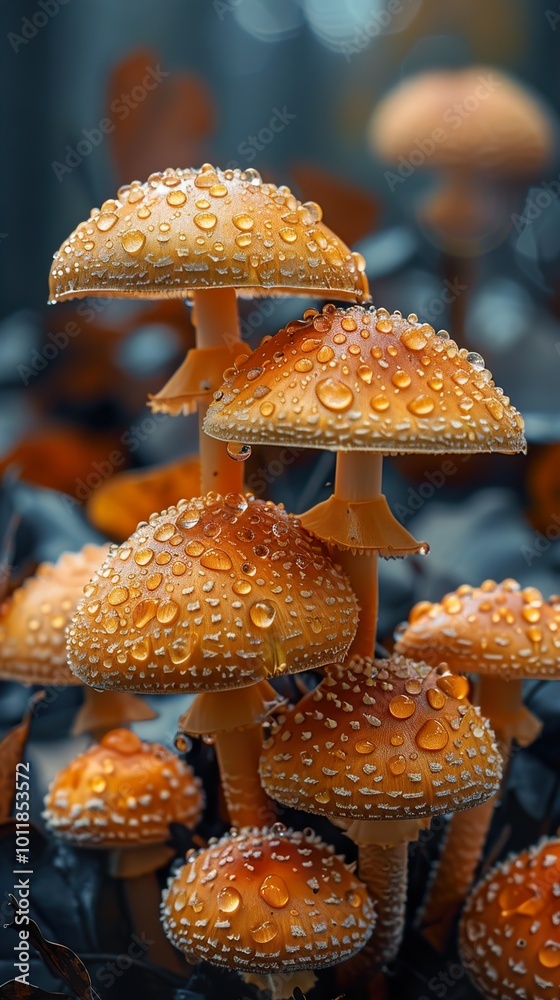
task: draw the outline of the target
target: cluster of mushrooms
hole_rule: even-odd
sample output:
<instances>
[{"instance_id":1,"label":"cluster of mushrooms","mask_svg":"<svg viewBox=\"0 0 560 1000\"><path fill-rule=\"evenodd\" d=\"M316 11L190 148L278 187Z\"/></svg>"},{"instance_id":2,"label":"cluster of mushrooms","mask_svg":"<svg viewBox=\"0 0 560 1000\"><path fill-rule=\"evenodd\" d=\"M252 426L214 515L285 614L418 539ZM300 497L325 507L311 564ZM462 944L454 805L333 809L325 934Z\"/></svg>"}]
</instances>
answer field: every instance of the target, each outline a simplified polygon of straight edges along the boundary
<instances>
[{"instance_id":1,"label":"cluster of mushrooms","mask_svg":"<svg viewBox=\"0 0 560 1000\"><path fill-rule=\"evenodd\" d=\"M462 587L439 604L414 607L391 655L376 659L377 559L428 553L393 517L381 487L383 454L516 453L525 450L522 419L482 361L417 317L370 306L364 261L323 224L318 204L301 204L287 188L263 182L255 170L221 170L204 163L200 170L169 169L124 187L76 228L55 256L50 278L52 302L92 295L193 300L197 340L178 372L151 400L152 408L172 414L199 412L201 496L177 499L142 523L124 543L64 557L13 594L2 611L1 674L37 683L82 683L96 696L86 703L80 729L92 731L97 742L54 778L46 799L44 816L52 833L77 846L104 848L147 920L147 877L169 859L168 831L171 821L195 828L204 807L203 791L189 766L172 751L142 741L127 727L148 712L138 694L196 694L179 723L180 747L196 736L214 744L231 828L222 838L190 851L164 891L161 915L166 938L189 959L227 967L280 998L312 989L315 970L352 960L371 977L396 957L403 935L407 894L407 848L436 814L451 816L440 861L419 919L428 940L441 949L475 878L511 741L527 745L540 728L521 702L522 677L555 677L560 669L560 604L509 580ZM550 841L492 871L469 898L461 924L461 950L471 976L485 996L552 1000L560 989L559 843ZM254 443L336 451L336 475L332 497L298 517L243 492L243 458ZM302 295L329 300L322 310L310 309L252 352L239 337L237 296ZM327 818L357 845L357 871L309 828L291 830L278 821L280 806ZM322 679L293 705L272 686L275 678L303 671L322 671ZM466 673L481 677L472 702Z\"/></svg>"}]
</instances>

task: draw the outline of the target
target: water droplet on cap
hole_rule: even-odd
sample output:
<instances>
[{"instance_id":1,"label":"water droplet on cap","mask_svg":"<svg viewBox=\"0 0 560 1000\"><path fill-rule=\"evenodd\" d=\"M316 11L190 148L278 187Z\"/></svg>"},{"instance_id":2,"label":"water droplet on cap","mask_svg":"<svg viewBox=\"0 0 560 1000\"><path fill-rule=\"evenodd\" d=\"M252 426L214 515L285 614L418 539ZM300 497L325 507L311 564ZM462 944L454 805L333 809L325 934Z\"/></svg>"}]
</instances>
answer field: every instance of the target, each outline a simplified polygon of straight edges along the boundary
<instances>
[{"instance_id":1,"label":"water droplet on cap","mask_svg":"<svg viewBox=\"0 0 560 1000\"><path fill-rule=\"evenodd\" d=\"M226 450L229 457L235 461L242 462L246 461L251 456L252 450L250 445L246 444L240 444L232 442L228 442Z\"/></svg>"},{"instance_id":2,"label":"water droplet on cap","mask_svg":"<svg viewBox=\"0 0 560 1000\"><path fill-rule=\"evenodd\" d=\"M217 899L218 909L223 912L228 913L235 913L239 907L242 900L241 894L234 888L229 886L225 886L218 892Z\"/></svg>"},{"instance_id":3,"label":"water droplet on cap","mask_svg":"<svg viewBox=\"0 0 560 1000\"><path fill-rule=\"evenodd\" d=\"M485 367L485 362L481 355L476 352L469 352L466 357L466 361L474 368L478 371L482 371Z\"/></svg>"},{"instance_id":4,"label":"water droplet on cap","mask_svg":"<svg viewBox=\"0 0 560 1000\"><path fill-rule=\"evenodd\" d=\"M264 901L269 905L275 908L282 908L286 906L289 900L289 892L285 882L280 876L274 875L268 875L264 880L260 887L259 892Z\"/></svg>"}]
</instances>

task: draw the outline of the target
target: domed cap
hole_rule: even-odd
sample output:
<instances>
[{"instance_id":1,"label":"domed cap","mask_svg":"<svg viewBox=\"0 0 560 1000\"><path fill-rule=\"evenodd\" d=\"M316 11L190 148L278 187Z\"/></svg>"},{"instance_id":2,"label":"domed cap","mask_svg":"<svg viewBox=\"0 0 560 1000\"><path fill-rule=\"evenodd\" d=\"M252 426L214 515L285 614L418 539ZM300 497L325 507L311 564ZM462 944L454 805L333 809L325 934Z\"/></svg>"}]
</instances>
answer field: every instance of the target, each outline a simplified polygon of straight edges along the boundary
<instances>
[{"instance_id":1,"label":"domed cap","mask_svg":"<svg viewBox=\"0 0 560 1000\"><path fill-rule=\"evenodd\" d=\"M71 668L83 681L97 687L157 693L180 691L214 691L249 685L274 675L320 667L348 650L357 628L357 604L346 577L330 560L327 550L281 507L237 494L211 495L179 503L139 526L129 540L113 550L88 587L69 630L68 655Z\"/></svg>"},{"instance_id":2,"label":"domed cap","mask_svg":"<svg viewBox=\"0 0 560 1000\"><path fill-rule=\"evenodd\" d=\"M501 1000L551 1000L560 995L560 940L559 923L560 839L544 841L495 867L470 895L460 925L460 951L461 959L475 985L485 997Z\"/></svg>"},{"instance_id":3,"label":"domed cap","mask_svg":"<svg viewBox=\"0 0 560 1000\"><path fill-rule=\"evenodd\" d=\"M0 608L0 678L15 680L25 684L52 684L69 685L79 683L68 667L66 657L65 630L74 614L84 586L108 554L108 546L86 545L79 553L63 553L56 564L48 563L40 564L34 576L30 578L7 599Z\"/></svg>"},{"instance_id":4,"label":"domed cap","mask_svg":"<svg viewBox=\"0 0 560 1000\"><path fill-rule=\"evenodd\" d=\"M268 794L283 804L316 814L370 820L413 819L469 808L488 798L498 789L502 763L491 731L476 709L466 699L469 684L464 679L433 670L427 665L395 656L385 660L353 659L348 666L332 667L320 685L281 718L265 745L261 759L261 779Z\"/></svg>"},{"instance_id":5,"label":"domed cap","mask_svg":"<svg viewBox=\"0 0 560 1000\"><path fill-rule=\"evenodd\" d=\"M169 824L174 821L193 828L199 820L204 805L199 779L195 777L192 769L175 755L156 743L144 743L136 734L124 729L116 729L106 734L101 741L80 755L56 775L45 798L44 818L52 831L69 842L86 847L134 847L163 842L169 835Z\"/></svg>"},{"instance_id":6,"label":"domed cap","mask_svg":"<svg viewBox=\"0 0 560 1000\"><path fill-rule=\"evenodd\" d=\"M550 120L539 101L534 98L527 89L492 67L475 66L467 69L430 72L414 75L404 80L377 104L369 124L369 139L372 150L386 162L395 163L402 157L421 154L421 167L444 167L469 168L505 176L528 175L545 164L553 150L553 132ZM424 138L424 150L419 144L419 137ZM431 142L429 154L424 151Z\"/></svg>"},{"instance_id":7,"label":"domed cap","mask_svg":"<svg viewBox=\"0 0 560 1000\"><path fill-rule=\"evenodd\" d=\"M256 831L241 830L236 836L227 835L204 850L189 855L185 865L171 882L163 897L163 919L166 932L171 941L194 962L202 960L244 972L292 971L325 967L339 963L361 949L371 935L374 924L374 907L365 887L333 851L311 832L292 831L276 823L270 830Z\"/></svg>"},{"instance_id":8,"label":"domed cap","mask_svg":"<svg viewBox=\"0 0 560 1000\"><path fill-rule=\"evenodd\" d=\"M208 410L204 428L212 437L252 443L288 444L339 451L366 450L398 453L435 452L517 452L525 449L522 418L494 383L480 356L459 349L443 330L438 335L430 325L420 323L414 313L406 319L398 312L356 306L344 309L327 304L321 313L308 309L302 321L292 322L271 339L266 339L249 359L225 374L226 380Z\"/></svg>"},{"instance_id":9,"label":"domed cap","mask_svg":"<svg viewBox=\"0 0 560 1000\"><path fill-rule=\"evenodd\" d=\"M369 298L364 258L354 253L323 224L321 209L314 203L301 204L287 187L263 182L256 170L221 170L206 163L201 169L170 169L151 175L146 183L135 182L119 189L117 199L106 201L100 209L93 209L89 219L79 225L54 256L50 277L50 297L52 302L92 295L147 298L190 297L195 290L232 287L244 295L314 294L354 301Z\"/></svg>"},{"instance_id":10,"label":"domed cap","mask_svg":"<svg viewBox=\"0 0 560 1000\"><path fill-rule=\"evenodd\" d=\"M515 580L507 579L499 584L492 580L486 580L477 589L465 584L447 595L438 603L421 602L410 611L408 627L400 633L396 648L398 652L435 664L445 660L451 670L494 675L504 680L538 677L544 679L560 679L560 598L553 597L546 601L538 589L531 587L521 588Z\"/></svg>"}]
</instances>

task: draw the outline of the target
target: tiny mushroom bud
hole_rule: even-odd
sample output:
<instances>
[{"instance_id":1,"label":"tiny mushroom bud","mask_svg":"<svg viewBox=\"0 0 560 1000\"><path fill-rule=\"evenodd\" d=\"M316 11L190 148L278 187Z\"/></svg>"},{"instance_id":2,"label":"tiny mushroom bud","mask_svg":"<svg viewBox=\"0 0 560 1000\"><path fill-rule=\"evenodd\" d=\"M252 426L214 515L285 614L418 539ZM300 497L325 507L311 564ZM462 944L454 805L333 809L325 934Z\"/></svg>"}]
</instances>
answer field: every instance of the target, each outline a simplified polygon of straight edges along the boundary
<instances>
[{"instance_id":1,"label":"tiny mushroom bud","mask_svg":"<svg viewBox=\"0 0 560 1000\"><path fill-rule=\"evenodd\" d=\"M328 967L349 958L364 946L374 927L374 907L365 887L339 857L311 831L293 831L278 823L268 829L242 830L235 835L229 834L200 851L187 856L186 864L170 882L163 898L163 919L165 930L172 942L194 962L202 960L238 971L249 981L272 990L273 998L292 997L295 985L307 990L311 988L315 977L301 977L302 971ZM283 975L270 976L277 971Z\"/></svg>"},{"instance_id":2,"label":"tiny mushroom bud","mask_svg":"<svg viewBox=\"0 0 560 1000\"><path fill-rule=\"evenodd\" d=\"M460 954L462 962L476 987L485 997L500 1000L552 1000L560 995L560 941L558 900L560 879L560 839L543 840L538 845L511 857L491 870L475 888L469 898L460 925Z\"/></svg>"}]
</instances>

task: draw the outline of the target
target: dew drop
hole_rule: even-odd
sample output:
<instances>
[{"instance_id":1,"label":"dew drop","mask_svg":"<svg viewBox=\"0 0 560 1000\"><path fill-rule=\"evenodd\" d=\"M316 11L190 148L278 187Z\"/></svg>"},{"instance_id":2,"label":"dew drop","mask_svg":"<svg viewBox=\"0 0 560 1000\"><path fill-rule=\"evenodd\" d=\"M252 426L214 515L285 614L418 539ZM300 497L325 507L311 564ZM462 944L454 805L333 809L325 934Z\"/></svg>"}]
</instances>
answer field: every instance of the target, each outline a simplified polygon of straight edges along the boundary
<instances>
[{"instance_id":1,"label":"dew drop","mask_svg":"<svg viewBox=\"0 0 560 1000\"><path fill-rule=\"evenodd\" d=\"M434 401L428 396L424 395L420 395L407 404L407 409L415 415L422 416L430 414L434 409Z\"/></svg>"},{"instance_id":2,"label":"dew drop","mask_svg":"<svg viewBox=\"0 0 560 1000\"><path fill-rule=\"evenodd\" d=\"M466 355L466 360L475 370L480 371L484 370L485 366L485 362L481 355L475 352L471 352Z\"/></svg>"},{"instance_id":3,"label":"dew drop","mask_svg":"<svg viewBox=\"0 0 560 1000\"><path fill-rule=\"evenodd\" d=\"M253 381L258 378L263 374L263 367L255 367L248 371L246 376L248 381Z\"/></svg>"},{"instance_id":4,"label":"dew drop","mask_svg":"<svg viewBox=\"0 0 560 1000\"><path fill-rule=\"evenodd\" d=\"M242 462L246 461L251 456L252 450L251 446L247 444L240 444L233 442L228 442L226 450L229 457L235 461Z\"/></svg>"},{"instance_id":5,"label":"dew drop","mask_svg":"<svg viewBox=\"0 0 560 1000\"><path fill-rule=\"evenodd\" d=\"M378 394L370 400L370 404L371 408L378 412L382 412L388 409L390 405L389 399L383 394Z\"/></svg>"},{"instance_id":6,"label":"dew drop","mask_svg":"<svg viewBox=\"0 0 560 1000\"><path fill-rule=\"evenodd\" d=\"M213 213L207 212L201 212L194 216L194 222L200 230L208 231L212 230L217 224L217 218Z\"/></svg>"},{"instance_id":7,"label":"dew drop","mask_svg":"<svg viewBox=\"0 0 560 1000\"><path fill-rule=\"evenodd\" d=\"M133 255L139 252L143 247L145 243L145 235L139 230L131 230L123 235L121 240L123 248L127 253Z\"/></svg>"},{"instance_id":8,"label":"dew drop","mask_svg":"<svg viewBox=\"0 0 560 1000\"><path fill-rule=\"evenodd\" d=\"M421 693L422 689L422 684L417 678L413 678L405 682L405 689L407 693L413 695L417 695Z\"/></svg>"},{"instance_id":9,"label":"dew drop","mask_svg":"<svg viewBox=\"0 0 560 1000\"><path fill-rule=\"evenodd\" d=\"M177 603L173 601L169 601L159 605L156 615L157 619L161 624L170 625L177 619L180 610Z\"/></svg>"},{"instance_id":10,"label":"dew drop","mask_svg":"<svg viewBox=\"0 0 560 1000\"><path fill-rule=\"evenodd\" d=\"M132 620L135 627L142 628L155 616L156 610L156 603L151 600L146 600L140 602L134 609L132 613Z\"/></svg>"},{"instance_id":11,"label":"dew drop","mask_svg":"<svg viewBox=\"0 0 560 1000\"><path fill-rule=\"evenodd\" d=\"M356 752L362 755L368 755L374 752L376 748L375 744L370 741L366 740L360 740L355 744L355 748Z\"/></svg>"},{"instance_id":12,"label":"dew drop","mask_svg":"<svg viewBox=\"0 0 560 1000\"><path fill-rule=\"evenodd\" d=\"M146 581L146 586L148 590L152 591L156 589L162 583L163 577L161 573L155 573L148 577Z\"/></svg>"},{"instance_id":13,"label":"dew drop","mask_svg":"<svg viewBox=\"0 0 560 1000\"><path fill-rule=\"evenodd\" d=\"M232 588L233 592L239 595L246 595L251 592L252 586L248 581L242 580L238 580L233 584Z\"/></svg>"},{"instance_id":14,"label":"dew drop","mask_svg":"<svg viewBox=\"0 0 560 1000\"><path fill-rule=\"evenodd\" d=\"M125 587L117 586L110 591L107 599L109 604L113 606L119 606L127 600L129 596L129 590Z\"/></svg>"},{"instance_id":15,"label":"dew drop","mask_svg":"<svg viewBox=\"0 0 560 1000\"><path fill-rule=\"evenodd\" d=\"M436 377L428 378L428 386L435 391L440 391L443 387L443 383L442 379Z\"/></svg>"},{"instance_id":16,"label":"dew drop","mask_svg":"<svg viewBox=\"0 0 560 1000\"><path fill-rule=\"evenodd\" d=\"M176 522L176 527L183 530L190 530L198 524L199 520L199 514L195 511L190 512L186 512L179 517Z\"/></svg>"},{"instance_id":17,"label":"dew drop","mask_svg":"<svg viewBox=\"0 0 560 1000\"><path fill-rule=\"evenodd\" d=\"M427 699L430 706L436 710L441 710L445 705L447 700L444 693L436 688L430 688L427 692Z\"/></svg>"},{"instance_id":18,"label":"dew drop","mask_svg":"<svg viewBox=\"0 0 560 1000\"><path fill-rule=\"evenodd\" d=\"M313 367L313 362L308 358L302 358L297 360L294 366L295 370L301 373L305 373L310 371Z\"/></svg>"},{"instance_id":19,"label":"dew drop","mask_svg":"<svg viewBox=\"0 0 560 1000\"><path fill-rule=\"evenodd\" d=\"M469 683L467 679L461 676L446 674L437 680L437 687L446 694L458 700L463 700L469 695Z\"/></svg>"},{"instance_id":20,"label":"dew drop","mask_svg":"<svg viewBox=\"0 0 560 1000\"><path fill-rule=\"evenodd\" d=\"M352 405L354 398L352 391L345 383L328 378L317 383L315 390L317 397L323 405L332 411L337 412L343 412L349 409Z\"/></svg>"},{"instance_id":21,"label":"dew drop","mask_svg":"<svg viewBox=\"0 0 560 1000\"><path fill-rule=\"evenodd\" d=\"M221 183L217 183L212 185L209 190L209 194L213 197L221 198L227 195L228 191L227 187Z\"/></svg>"},{"instance_id":22,"label":"dew drop","mask_svg":"<svg viewBox=\"0 0 560 1000\"><path fill-rule=\"evenodd\" d=\"M398 370L392 377L391 381L397 388L402 389L409 387L411 383L411 379L409 375L402 370Z\"/></svg>"},{"instance_id":23,"label":"dew drop","mask_svg":"<svg viewBox=\"0 0 560 1000\"><path fill-rule=\"evenodd\" d=\"M262 403L260 407L260 412L263 417L268 417L272 415L275 409L275 404L269 401Z\"/></svg>"},{"instance_id":24,"label":"dew drop","mask_svg":"<svg viewBox=\"0 0 560 1000\"><path fill-rule=\"evenodd\" d=\"M360 894L354 890L348 890L345 895L345 898L349 905L354 909L356 909L360 907L362 903L362 898Z\"/></svg>"},{"instance_id":25,"label":"dew drop","mask_svg":"<svg viewBox=\"0 0 560 1000\"><path fill-rule=\"evenodd\" d=\"M177 189L170 192L167 196L167 203L171 206L177 207L183 205L186 201L186 195L181 189Z\"/></svg>"},{"instance_id":26,"label":"dew drop","mask_svg":"<svg viewBox=\"0 0 560 1000\"><path fill-rule=\"evenodd\" d=\"M525 915L535 915L530 912L532 906L537 905L537 913L539 904L542 908L543 902L542 898L537 895L534 888L524 884L507 884L500 892L498 896L498 903L501 909L502 916L508 916L517 913L525 913ZM529 911L525 908L529 907Z\"/></svg>"},{"instance_id":27,"label":"dew drop","mask_svg":"<svg viewBox=\"0 0 560 1000\"><path fill-rule=\"evenodd\" d=\"M404 737L400 734L393 734L390 739L391 746L402 746L404 742Z\"/></svg>"},{"instance_id":28,"label":"dew drop","mask_svg":"<svg viewBox=\"0 0 560 1000\"><path fill-rule=\"evenodd\" d=\"M190 656L190 645L183 640L180 640L169 647L169 658L174 665L180 665L186 662Z\"/></svg>"},{"instance_id":29,"label":"dew drop","mask_svg":"<svg viewBox=\"0 0 560 1000\"><path fill-rule=\"evenodd\" d=\"M376 324L376 330L381 333L385 334L389 334L393 332L393 324L390 320L380 319Z\"/></svg>"},{"instance_id":30,"label":"dew drop","mask_svg":"<svg viewBox=\"0 0 560 1000\"><path fill-rule=\"evenodd\" d=\"M276 609L270 602L262 601L252 605L249 612L250 617L254 625L259 628L266 629L272 625L276 615Z\"/></svg>"},{"instance_id":31,"label":"dew drop","mask_svg":"<svg viewBox=\"0 0 560 1000\"><path fill-rule=\"evenodd\" d=\"M217 895L217 902L219 910L226 913L233 913L237 911L241 903L242 899L241 894L234 888L230 886L226 886L221 889Z\"/></svg>"},{"instance_id":32,"label":"dew drop","mask_svg":"<svg viewBox=\"0 0 560 1000\"><path fill-rule=\"evenodd\" d=\"M308 338L303 341L301 345L301 349L303 353L310 353L317 349L317 348L321 346L321 341L314 338Z\"/></svg>"},{"instance_id":33,"label":"dew drop","mask_svg":"<svg viewBox=\"0 0 560 1000\"><path fill-rule=\"evenodd\" d=\"M443 725L439 722L435 720L428 720L420 729L416 735L416 742L422 750L437 751L444 749L447 745L449 741L449 734Z\"/></svg>"},{"instance_id":34,"label":"dew drop","mask_svg":"<svg viewBox=\"0 0 560 1000\"><path fill-rule=\"evenodd\" d=\"M101 775L95 775L90 781L90 786L92 790L96 793L102 793L106 788L106 781Z\"/></svg>"},{"instance_id":35,"label":"dew drop","mask_svg":"<svg viewBox=\"0 0 560 1000\"><path fill-rule=\"evenodd\" d=\"M96 223L97 227L100 231L105 232L109 230L114 226L117 221L117 216L113 213L103 213L98 216Z\"/></svg>"},{"instance_id":36,"label":"dew drop","mask_svg":"<svg viewBox=\"0 0 560 1000\"><path fill-rule=\"evenodd\" d=\"M324 345L319 349L317 356L317 360L322 364L328 363L334 356L334 352L330 346Z\"/></svg>"},{"instance_id":37,"label":"dew drop","mask_svg":"<svg viewBox=\"0 0 560 1000\"><path fill-rule=\"evenodd\" d=\"M204 551L204 546L199 540L194 540L185 546L185 553L190 556L196 558L200 556Z\"/></svg>"},{"instance_id":38,"label":"dew drop","mask_svg":"<svg viewBox=\"0 0 560 1000\"><path fill-rule=\"evenodd\" d=\"M232 562L228 554L223 550L215 548L210 548L201 556L200 563L206 568L219 571L226 571L232 568Z\"/></svg>"},{"instance_id":39,"label":"dew drop","mask_svg":"<svg viewBox=\"0 0 560 1000\"><path fill-rule=\"evenodd\" d=\"M314 798L318 804L326 804L330 801L331 797L330 792L326 790L315 793Z\"/></svg>"},{"instance_id":40,"label":"dew drop","mask_svg":"<svg viewBox=\"0 0 560 1000\"><path fill-rule=\"evenodd\" d=\"M369 385L372 381L373 377L373 371L368 365L362 364L357 368L357 373L360 379L365 383Z\"/></svg>"},{"instance_id":41,"label":"dew drop","mask_svg":"<svg viewBox=\"0 0 560 1000\"><path fill-rule=\"evenodd\" d=\"M254 219L250 216L246 214L242 213L233 216L232 220L234 225L241 231L248 231L252 229L254 225Z\"/></svg>"},{"instance_id":42,"label":"dew drop","mask_svg":"<svg viewBox=\"0 0 560 1000\"><path fill-rule=\"evenodd\" d=\"M411 717L414 713L416 709L416 702L406 695L400 694L392 698L389 704L389 711L395 718L404 719Z\"/></svg>"},{"instance_id":43,"label":"dew drop","mask_svg":"<svg viewBox=\"0 0 560 1000\"><path fill-rule=\"evenodd\" d=\"M295 230L291 228L287 227L279 230L279 234L282 240L287 243L290 244L294 243L297 239L297 234Z\"/></svg>"},{"instance_id":44,"label":"dew drop","mask_svg":"<svg viewBox=\"0 0 560 1000\"><path fill-rule=\"evenodd\" d=\"M392 775L396 776L400 776L404 772L406 768L406 759L403 754L399 754L394 756L389 759L388 764L389 769Z\"/></svg>"},{"instance_id":45,"label":"dew drop","mask_svg":"<svg viewBox=\"0 0 560 1000\"><path fill-rule=\"evenodd\" d=\"M498 400L492 399L485 400L485 404L492 417L497 420L501 420L504 414L504 410L502 404Z\"/></svg>"},{"instance_id":46,"label":"dew drop","mask_svg":"<svg viewBox=\"0 0 560 1000\"><path fill-rule=\"evenodd\" d=\"M403 332L401 336L401 341L405 347L411 350L418 351L423 349L427 345L427 340L421 329L415 328L411 328Z\"/></svg>"},{"instance_id":47,"label":"dew drop","mask_svg":"<svg viewBox=\"0 0 560 1000\"><path fill-rule=\"evenodd\" d=\"M175 526L168 522L157 527L154 532L154 539L158 541L163 542L169 540L175 533Z\"/></svg>"},{"instance_id":48,"label":"dew drop","mask_svg":"<svg viewBox=\"0 0 560 1000\"><path fill-rule=\"evenodd\" d=\"M265 921L250 929L250 932L254 940L259 944L265 944L270 942L277 936L278 930L272 921Z\"/></svg>"},{"instance_id":49,"label":"dew drop","mask_svg":"<svg viewBox=\"0 0 560 1000\"><path fill-rule=\"evenodd\" d=\"M540 948L538 955L539 962L546 968L554 969L560 967L560 943L549 940Z\"/></svg>"},{"instance_id":50,"label":"dew drop","mask_svg":"<svg viewBox=\"0 0 560 1000\"><path fill-rule=\"evenodd\" d=\"M150 655L151 649L149 640L145 639L141 639L134 643L130 649L130 655L136 660L140 662L145 662Z\"/></svg>"},{"instance_id":51,"label":"dew drop","mask_svg":"<svg viewBox=\"0 0 560 1000\"><path fill-rule=\"evenodd\" d=\"M269 905L275 908L282 908L286 906L289 900L289 892L285 882L280 876L274 875L269 875L264 880L260 887L259 892L264 901Z\"/></svg>"}]
</instances>

